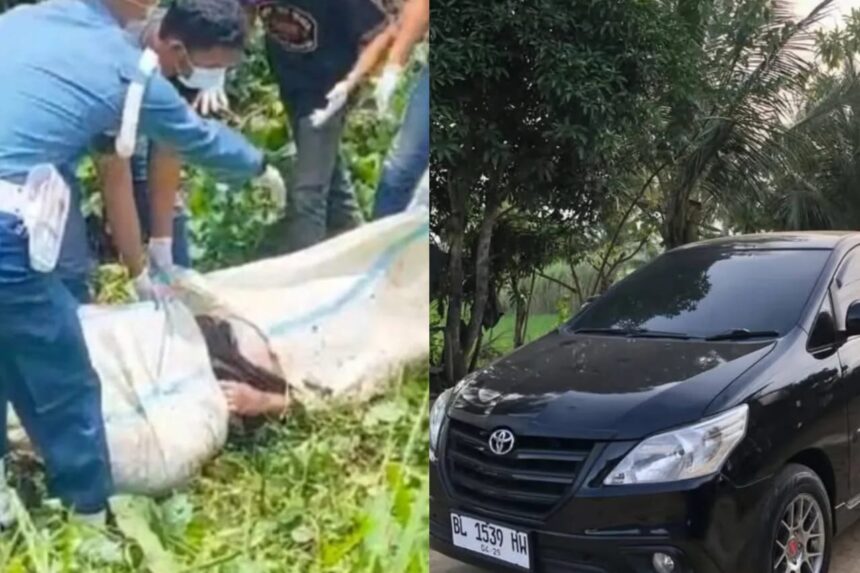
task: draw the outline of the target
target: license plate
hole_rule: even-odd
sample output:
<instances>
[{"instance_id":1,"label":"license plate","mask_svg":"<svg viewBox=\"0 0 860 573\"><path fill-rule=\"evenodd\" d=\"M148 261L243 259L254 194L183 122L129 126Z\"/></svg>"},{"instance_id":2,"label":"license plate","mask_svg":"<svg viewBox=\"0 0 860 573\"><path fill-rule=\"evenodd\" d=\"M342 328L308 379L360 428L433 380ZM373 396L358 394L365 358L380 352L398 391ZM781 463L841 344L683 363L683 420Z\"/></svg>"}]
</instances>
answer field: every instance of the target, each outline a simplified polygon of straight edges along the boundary
<instances>
[{"instance_id":1,"label":"license plate","mask_svg":"<svg viewBox=\"0 0 860 573\"><path fill-rule=\"evenodd\" d=\"M452 533L453 545L529 570L531 562L530 557L529 537L528 533L451 512Z\"/></svg>"}]
</instances>

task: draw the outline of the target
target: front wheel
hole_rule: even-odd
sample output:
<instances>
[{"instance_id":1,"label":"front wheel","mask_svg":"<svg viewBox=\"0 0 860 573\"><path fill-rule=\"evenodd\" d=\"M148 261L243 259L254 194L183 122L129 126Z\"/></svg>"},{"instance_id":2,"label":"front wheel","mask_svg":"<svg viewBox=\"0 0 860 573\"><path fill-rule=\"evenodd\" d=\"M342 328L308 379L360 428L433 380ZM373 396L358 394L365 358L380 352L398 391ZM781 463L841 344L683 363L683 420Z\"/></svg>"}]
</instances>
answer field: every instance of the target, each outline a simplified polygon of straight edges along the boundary
<instances>
[{"instance_id":1,"label":"front wheel","mask_svg":"<svg viewBox=\"0 0 860 573\"><path fill-rule=\"evenodd\" d=\"M828 494L817 474L805 466L792 464L785 467L775 480L774 486L766 502L766 529L769 533L768 553L759 560L769 565L763 571L775 573L826 573L829 569L832 539L832 518Z\"/></svg>"}]
</instances>

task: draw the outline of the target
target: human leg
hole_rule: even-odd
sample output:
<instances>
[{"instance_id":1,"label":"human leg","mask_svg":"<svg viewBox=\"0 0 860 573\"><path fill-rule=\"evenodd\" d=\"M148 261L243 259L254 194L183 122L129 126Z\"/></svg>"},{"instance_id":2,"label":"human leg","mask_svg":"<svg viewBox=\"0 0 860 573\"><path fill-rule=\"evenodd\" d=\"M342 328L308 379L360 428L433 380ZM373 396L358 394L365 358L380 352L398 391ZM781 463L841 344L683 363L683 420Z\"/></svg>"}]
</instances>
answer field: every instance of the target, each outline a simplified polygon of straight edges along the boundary
<instances>
[{"instance_id":1,"label":"human leg","mask_svg":"<svg viewBox=\"0 0 860 573\"><path fill-rule=\"evenodd\" d=\"M342 111L321 127L314 127L307 116L292 122L297 151L294 174L287 207L287 217L286 242L289 250L294 251L308 247L325 239L327 229L329 193L338 155L339 143L344 121L344 115Z\"/></svg>"},{"instance_id":2,"label":"human leg","mask_svg":"<svg viewBox=\"0 0 860 573\"><path fill-rule=\"evenodd\" d=\"M191 268L190 241L190 236L189 225L190 215L180 196L181 191L177 193L177 204L175 208L173 223L173 239L172 248L173 260L175 264L185 268Z\"/></svg>"},{"instance_id":3,"label":"human leg","mask_svg":"<svg viewBox=\"0 0 860 573\"><path fill-rule=\"evenodd\" d=\"M374 209L374 219L398 213L407 207L414 192L429 163L430 139L429 119L430 105L429 67L425 67L413 89L400 131L386 159L376 193Z\"/></svg>"},{"instance_id":4,"label":"human leg","mask_svg":"<svg viewBox=\"0 0 860 573\"><path fill-rule=\"evenodd\" d=\"M140 140L137 144L133 156L129 159L131 172L133 193L139 221L142 239L145 240L149 238L151 227L151 218L148 188L149 183L148 172L149 174L150 145L146 140Z\"/></svg>"},{"instance_id":5,"label":"human leg","mask_svg":"<svg viewBox=\"0 0 860 573\"><path fill-rule=\"evenodd\" d=\"M19 219L0 213L0 325L0 348L4 348L2 383L36 449L45 461L50 492L80 513L96 513L104 510L112 487L108 452L101 406L101 395L97 376L91 365L78 317L76 301L55 275L34 272L29 268L26 231Z\"/></svg>"},{"instance_id":6,"label":"human leg","mask_svg":"<svg viewBox=\"0 0 860 573\"><path fill-rule=\"evenodd\" d=\"M338 155L335 166L330 187L327 217L327 228L329 236L358 227L364 220L356 196L355 190L348 173L343 157Z\"/></svg>"}]
</instances>

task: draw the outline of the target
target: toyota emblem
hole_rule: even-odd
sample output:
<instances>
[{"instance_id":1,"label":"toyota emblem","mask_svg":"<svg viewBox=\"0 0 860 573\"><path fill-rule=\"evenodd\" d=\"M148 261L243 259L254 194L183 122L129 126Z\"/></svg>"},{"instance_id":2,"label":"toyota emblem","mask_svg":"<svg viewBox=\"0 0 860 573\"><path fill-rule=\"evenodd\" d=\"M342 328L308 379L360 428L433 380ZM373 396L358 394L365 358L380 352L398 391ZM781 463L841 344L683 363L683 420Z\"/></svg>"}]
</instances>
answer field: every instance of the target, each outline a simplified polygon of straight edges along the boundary
<instances>
[{"instance_id":1,"label":"toyota emblem","mask_svg":"<svg viewBox=\"0 0 860 573\"><path fill-rule=\"evenodd\" d=\"M504 429L496 429L490 436L488 442L491 451L495 454L500 456L508 454L513 450L515 443L515 439L513 434L510 430Z\"/></svg>"}]
</instances>

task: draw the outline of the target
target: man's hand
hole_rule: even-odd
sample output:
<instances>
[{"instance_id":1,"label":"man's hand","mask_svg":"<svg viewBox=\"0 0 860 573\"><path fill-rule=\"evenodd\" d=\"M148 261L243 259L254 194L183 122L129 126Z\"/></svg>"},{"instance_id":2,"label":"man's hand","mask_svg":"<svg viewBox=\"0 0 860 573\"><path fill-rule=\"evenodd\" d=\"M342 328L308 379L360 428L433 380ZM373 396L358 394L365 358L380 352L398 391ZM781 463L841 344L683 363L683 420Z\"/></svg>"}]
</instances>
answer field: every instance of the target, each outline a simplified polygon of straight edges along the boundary
<instances>
[{"instance_id":1,"label":"man's hand","mask_svg":"<svg viewBox=\"0 0 860 573\"><path fill-rule=\"evenodd\" d=\"M319 127L329 121L330 118L343 108L347 101L350 93L354 86L354 82L349 78L336 84L326 96L328 103L324 109L315 110L310 116L311 124L315 127Z\"/></svg>"},{"instance_id":2,"label":"man's hand","mask_svg":"<svg viewBox=\"0 0 860 573\"><path fill-rule=\"evenodd\" d=\"M392 97L397 87L402 71L402 67L396 64L389 64L384 69L376 84L375 93L374 93L379 114L384 115L388 113Z\"/></svg>"},{"instance_id":3,"label":"man's hand","mask_svg":"<svg viewBox=\"0 0 860 573\"><path fill-rule=\"evenodd\" d=\"M201 115L206 116L223 112L229 110L229 101L227 97L223 83L220 86L200 91L193 104L193 106Z\"/></svg>"},{"instance_id":4,"label":"man's hand","mask_svg":"<svg viewBox=\"0 0 860 573\"><path fill-rule=\"evenodd\" d=\"M283 210L286 206L287 200L287 187L279 171L271 165L267 165L263 174L257 178L256 183L267 189L272 199L279 210Z\"/></svg>"}]
</instances>

